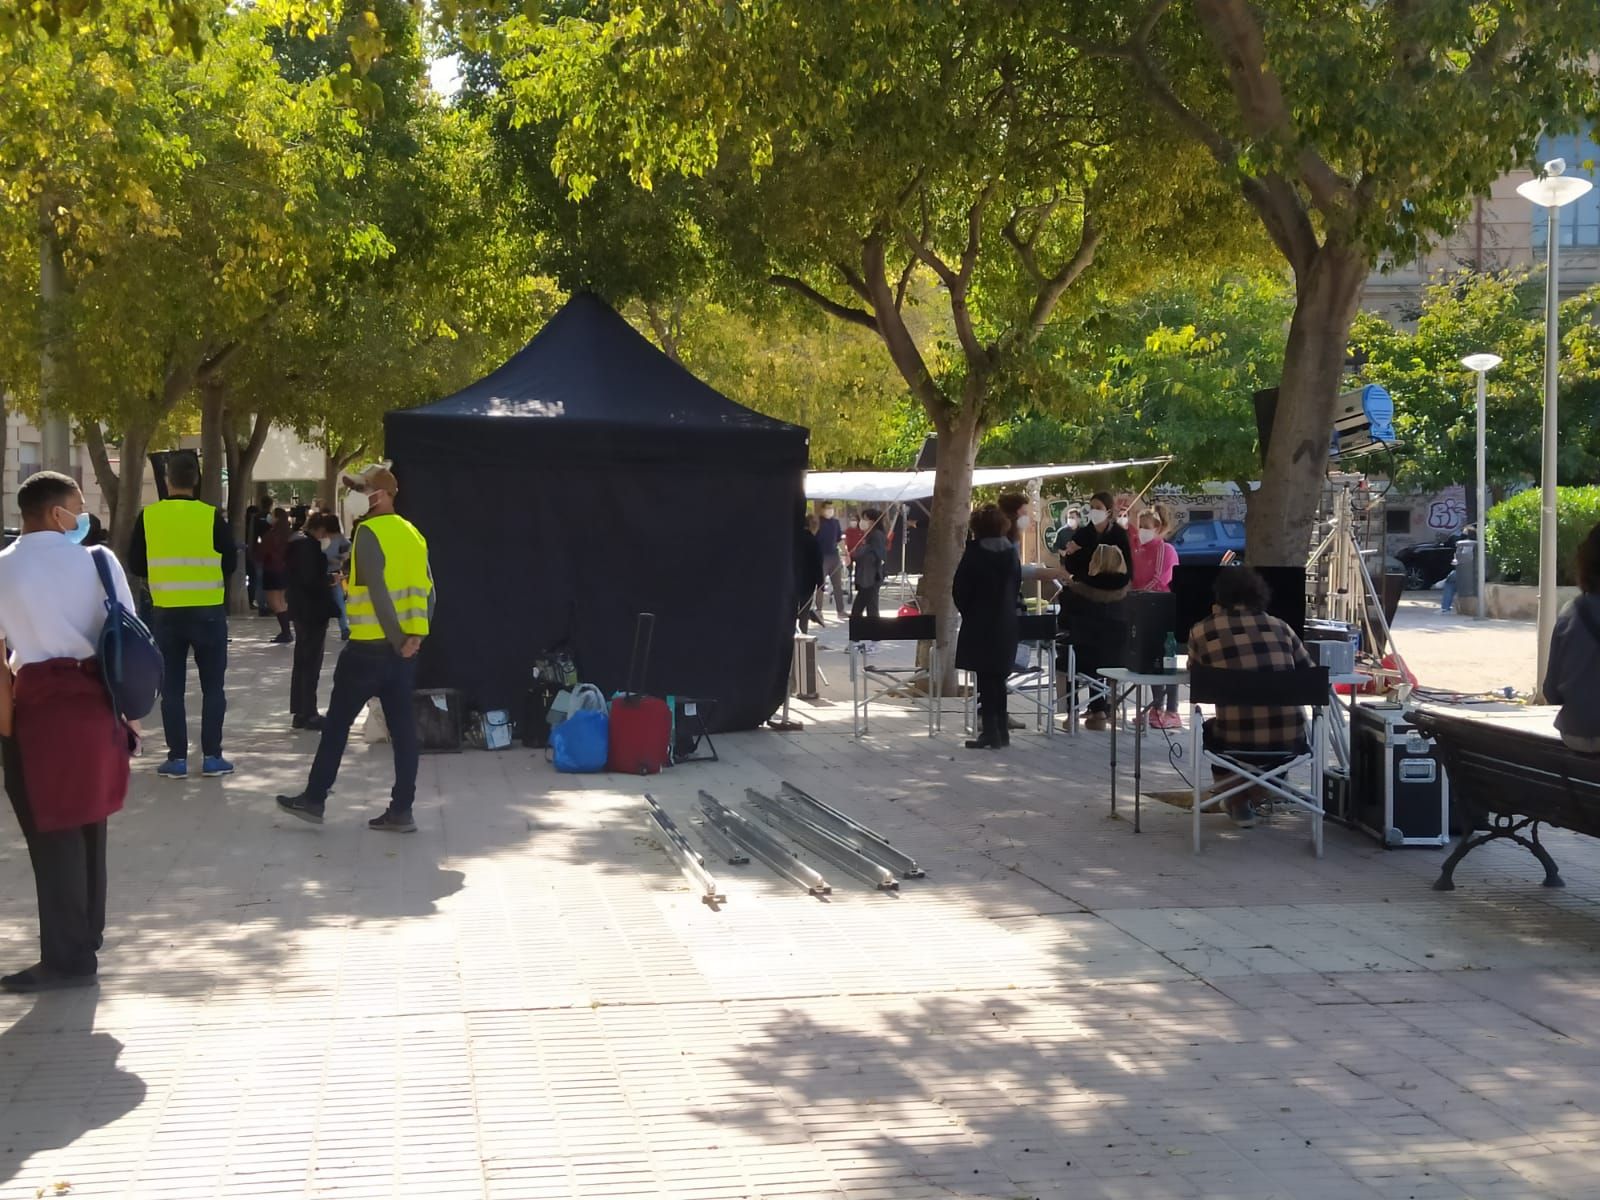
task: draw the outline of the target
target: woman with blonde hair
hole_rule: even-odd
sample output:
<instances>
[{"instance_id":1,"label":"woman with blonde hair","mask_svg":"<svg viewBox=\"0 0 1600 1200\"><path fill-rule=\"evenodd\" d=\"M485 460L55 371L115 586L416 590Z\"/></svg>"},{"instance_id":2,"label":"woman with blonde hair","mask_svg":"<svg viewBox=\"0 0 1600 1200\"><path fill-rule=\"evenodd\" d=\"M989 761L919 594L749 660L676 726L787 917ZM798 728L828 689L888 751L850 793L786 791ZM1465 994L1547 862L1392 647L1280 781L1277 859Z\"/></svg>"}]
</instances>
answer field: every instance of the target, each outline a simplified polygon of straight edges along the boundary
<instances>
[{"instance_id":1,"label":"woman with blonde hair","mask_svg":"<svg viewBox=\"0 0 1600 1200\"><path fill-rule=\"evenodd\" d=\"M1163 505L1143 508L1138 514L1136 534L1132 544L1131 585L1135 591L1170 592L1173 572L1178 564L1176 548L1164 539L1174 529L1168 509ZM1152 705L1137 719L1147 721L1151 728L1175 730L1183 728L1178 714L1176 684L1152 688Z\"/></svg>"}]
</instances>

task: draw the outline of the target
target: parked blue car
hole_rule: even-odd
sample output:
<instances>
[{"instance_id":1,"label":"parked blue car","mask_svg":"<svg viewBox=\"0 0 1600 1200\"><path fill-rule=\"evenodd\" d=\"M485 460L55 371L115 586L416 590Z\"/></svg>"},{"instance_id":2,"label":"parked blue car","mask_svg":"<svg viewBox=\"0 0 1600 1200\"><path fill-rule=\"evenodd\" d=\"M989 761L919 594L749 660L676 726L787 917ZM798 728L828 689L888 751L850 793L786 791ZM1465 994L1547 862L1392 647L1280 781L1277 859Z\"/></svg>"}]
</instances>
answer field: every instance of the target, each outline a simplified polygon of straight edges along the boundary
<instances>
[{"instance_id":1,"label":"parked blue car","mask_svg":"<svg viewBox=\"0 0 1600 1200\"><path fill-rule=\"evenodd\" d=\"M1229 550L1238 557L1242 557L1245 549L1245 526L1242 521L1226 520L1203 520L1186 524L1168 539L1178 552L1180 563L1191 565L1218 565Z\"/></svg>"}]
</instances>

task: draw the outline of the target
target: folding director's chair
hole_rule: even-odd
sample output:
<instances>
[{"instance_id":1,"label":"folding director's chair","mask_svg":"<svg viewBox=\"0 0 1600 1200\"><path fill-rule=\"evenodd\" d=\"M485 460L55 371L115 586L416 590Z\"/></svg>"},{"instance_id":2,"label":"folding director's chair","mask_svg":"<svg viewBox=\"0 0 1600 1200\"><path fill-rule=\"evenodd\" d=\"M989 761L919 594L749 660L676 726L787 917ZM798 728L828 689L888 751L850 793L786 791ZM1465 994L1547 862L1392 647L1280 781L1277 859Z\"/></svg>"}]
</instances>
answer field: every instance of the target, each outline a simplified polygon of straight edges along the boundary
<instances>
[{"instance_id":1,"label":"folding director's chair","mask_svg":"<svg viewBox=\"0 0 1600 1200\"><path fill-rule=\"evenodd\" d=\"M854 738L859 739L868 731L870 705L894 694L908 699L913 707L926 706L930 738L941 726L940 661L937 637L937 619L931 614L902 617L851 617L849 623L849 666L852 689ZM862 647L862 642L907 642L929 642L929 655L926 667L888 668L872 665Z\"/></svg>"},{"instance_id":2,"label":"folding director's chair","mask_svg":"<svg viewBox=\"0 0 1600 1200\"><path fill-rule=\"evenodd\" d=\"M1057 710L1056 651L1056 619L1053 614L1022 616L1019 621L1019 644L1016 668L1007 678L1007 697L1014 698L1023 713L1033 715L1036 730L1048 737L1053 735ZM976 692L972 674L968 673L965 701L965 728L970 734L976 730Z\"/></svg>"},{"instance_id":3,"label":"folding director's chair","mask_svg":"<svg viewBox=\"0 0 1600 1200\"><path fill-rule=\"evenodd\" d=\"M1259 788L1310 813L1313 853L1320 858L1323 852L1323 788L1327 749L1327 709L1331 696L1326 666L1279 671L1244 671L1194 666L1189 672L1192 701L1191 750L1194 792L1192 812L1194 852L1201 851L1201 817L1203 809L1221 807L1229 799ZM1312 709L1311 739L1291 748L1267 750L1237 750L1214 745L1200 708L1201 703L1234 706L1270 706ZM1208 793L1203 767L1214 763L1238 778ZM1292 781L1291 775L1309 766L1312 777L1309 789Z\"/></svg>"}]
</instances>

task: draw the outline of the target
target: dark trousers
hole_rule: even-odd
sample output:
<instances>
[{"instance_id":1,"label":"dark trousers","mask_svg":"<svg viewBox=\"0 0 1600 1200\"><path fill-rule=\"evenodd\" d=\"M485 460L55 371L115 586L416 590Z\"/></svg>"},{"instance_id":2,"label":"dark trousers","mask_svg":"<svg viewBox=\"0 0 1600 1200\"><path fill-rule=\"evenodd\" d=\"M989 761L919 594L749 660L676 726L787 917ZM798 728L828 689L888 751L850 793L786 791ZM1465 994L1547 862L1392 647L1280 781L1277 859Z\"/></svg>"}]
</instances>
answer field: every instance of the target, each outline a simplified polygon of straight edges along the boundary
<instances>
[{"instance_id":1,"label":"dark trousers","mask_svg":"<svg viewBox=\"0 0 1600 1200\"><path fill-rule=\"evenodd\" d=\"M106 821L46 834L35 828L21 770L20 752L13 738L0 739L0 759L4 765L6 789L26 841L36 884L42 964L69 976L97 972L97 952L102 946L106 912Z\"/></svg>"},{"instance_id":2,"label":"dark trousers","mask_svg":"<svg viewBox=\"0 0 1600 1200\"><path fill-rule=\"evenodd\" d=\"M305 794L310 803L321 806L334 785L352 725L370 699L379 699L393 748L395 771L391 810L408 813L413 806L419 758L419 744L413 706L416 660L404 658L386 642L352 641L346 644L335 667L332 693Z\"/></svg>"},{"instance_id":3,"label":"dark trousers","mask_svg":"<svg viewBox=\"0 0 1600 1200\"><path fill-rule=\"evenodd\" d=\"M153 615L153 633L163 656L165 669L160 703L169 761L188 757L188 734L185 701L188 662L191 652L195 660L202 692L201 749L206 757L222 756L223 726L227 706L224 685L227 663L228 630L225 612L220 608L155 608Z\"/></svg>"},{"instance_id":4,"label":"dark trousers","mask_svg":"<svg viewBox=\"0 0 1600 1200\"><path fill-rule=\"evenodd\" d=\"M868 587L862 587L857 590L851 612L851 617L875 617L879 616L878 609L879 585Z\"/></svg>"},{"instance_id":5,"label":"dark trousers","mask_svg":"<svg viewBox=\"0 0 1600 1200\"><path fill-rule=\"evenodd\" d=\"M978 712L981 726L992 718L1003 724L1007 718L1007 672L980 672L975 673Z\"/></svg>"},{"instance_id":6,"label":"dark trousers","mask_svg":"<svg viewBox=\"0 0 1600 1200\"><path fill-rule=\"evenodd\" d=\"M297 620L293 622L295 640L290 688L290 716L304 720L317 715L318 691L329 618L314 620Z\"/></svg>"}]
</instances>

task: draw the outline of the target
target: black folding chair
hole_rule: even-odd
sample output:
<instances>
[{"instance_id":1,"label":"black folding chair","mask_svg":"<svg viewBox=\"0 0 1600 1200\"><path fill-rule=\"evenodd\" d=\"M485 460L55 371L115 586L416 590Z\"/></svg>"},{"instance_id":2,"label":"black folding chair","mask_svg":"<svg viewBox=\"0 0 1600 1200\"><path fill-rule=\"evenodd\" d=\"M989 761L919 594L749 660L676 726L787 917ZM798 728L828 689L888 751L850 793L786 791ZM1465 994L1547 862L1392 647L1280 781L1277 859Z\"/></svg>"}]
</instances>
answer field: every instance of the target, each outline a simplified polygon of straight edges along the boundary
<instances>
[{"instance_id":1,"label":"black folding chair","mask_svg":"<svg viewBox=\"0 0 1600 1200\"><path fill-rule=\"evenodd\" d=\"M932 613L905 617L851 617L849 623L849 659L853 706L853 733L857 740L868 732L870 703L892 695L903 696L909 692L913 705L925 703L928 717L928 733L931 738L941 725L940 662L937 637L937 619ZM886 668L870 664L863 648L863 642L907 642L929 642L929 654L926 667ZM924 698L917 697L918 686L925 688Z\"/></svg>"},{"instance_id":2,"label":"black folding chair","mask_svg":"<svg viewBox=\"0 0 1600 1200\"><path fill-rule=\"evenodd\" d=\"M1313 853L1320 858L1323 852L1323 787L1327 745L1327 707L1330 702L1329 672L1325 666L1275 671L1243 671L1191 665L1189 678L1192 702L1191 757L1194 772L1192 817L1194 852L1201 850L1201 817L1203 809L1222 806L1231 798L1258 787L1310 813ZM1268 706L1311 709L1313 735L1296 746L1255 750L1214 745L1200 708L1201 703L1231 706ZM1216 764L1237 777L1236 781L1207 794L1202 769L1206 764ZM1308 764L1311 770L1311 787L1301 787L1288 777Z\"/></svg>"}]
</instances>

